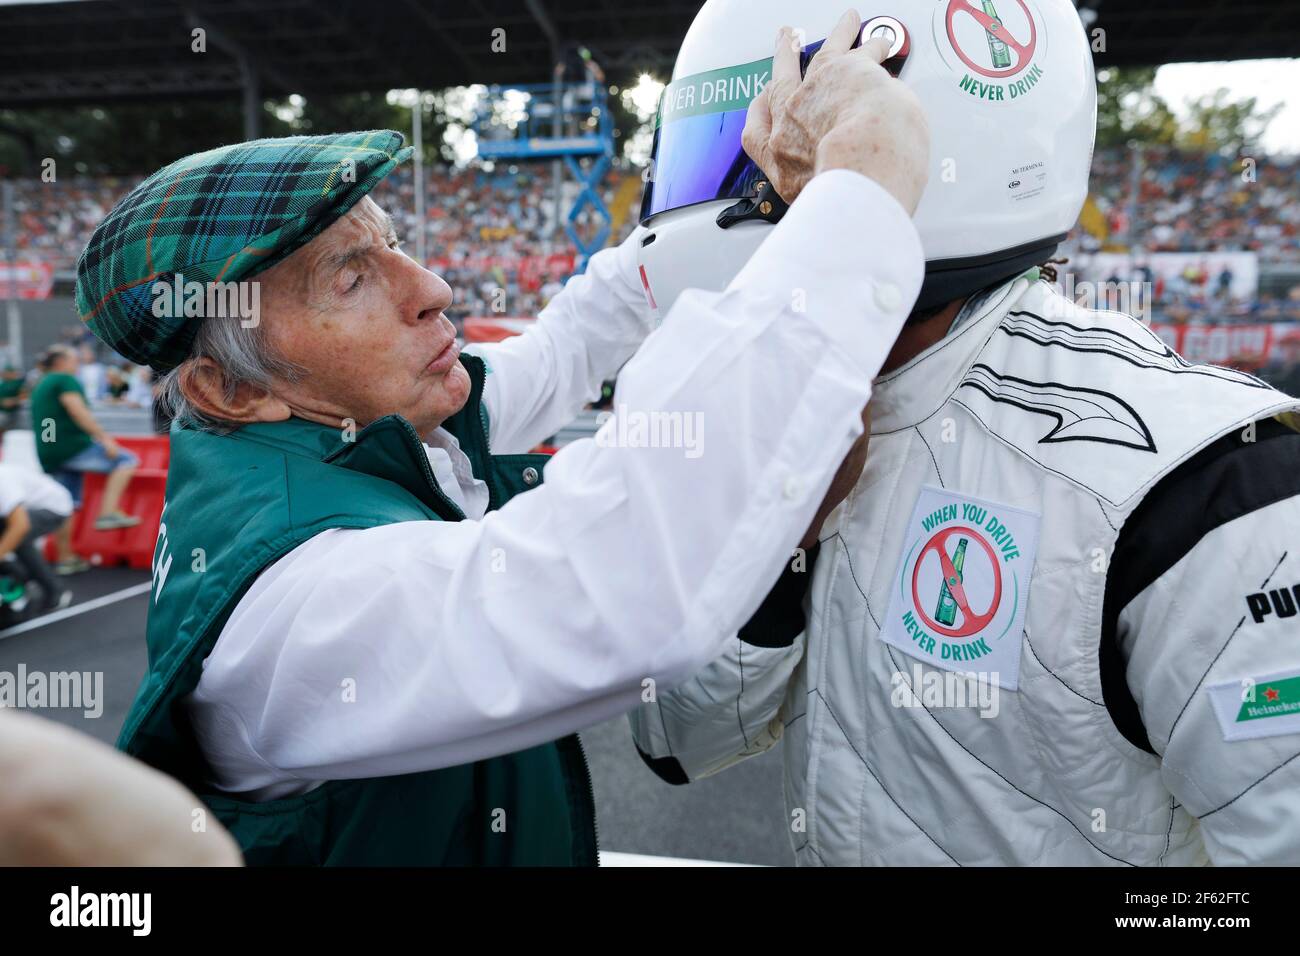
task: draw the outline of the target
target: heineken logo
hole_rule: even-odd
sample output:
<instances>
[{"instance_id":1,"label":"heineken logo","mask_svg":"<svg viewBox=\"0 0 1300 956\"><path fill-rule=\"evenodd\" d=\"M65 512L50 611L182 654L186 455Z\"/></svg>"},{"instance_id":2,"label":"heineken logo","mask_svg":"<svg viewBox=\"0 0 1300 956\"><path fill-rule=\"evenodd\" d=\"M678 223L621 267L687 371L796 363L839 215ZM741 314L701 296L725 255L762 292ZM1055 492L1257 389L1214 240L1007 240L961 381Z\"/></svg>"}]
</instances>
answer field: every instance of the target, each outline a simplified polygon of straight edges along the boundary
<instances>
[{"instance_id":1,"label":"heineken logo","mask_svg":"<svg viewBox=\"0 0 1300 956\"><path fill-rule=\"evenodd\" d=\"M940 668L965 671L976 661L980 669L993 673L999 686L1016 689L1028 583L1037 542L1039 516L1023 510L933 488L922 488L905 536L896 584L881 632L882 640Z\"/></svg>"},{"instance_id":2,"label":"heineken logo","mask_svg":"<svg viewBox=\"0 0 1300 956\"><path fill-rule=\"evenodd\" d=\"M1215 685L1209 688L1210 698L1226 741L1235 741L1300 733L1300 672L1291 671L1258 677L1248 677Z\"/></svg>"},{"instance_id":3,"label":"heineken logo","mask_svg":"<svg viewBox=\"0 0 1300 956\"><path fill-rule=\"evenodd\" d=\"M1244 701L1236 717L1237 723L1286 715L1300 713L1300 677L1271 682L1255 686L1254 700Z\"/></svg>"},{"instance_id":4,"label":"heineken logo","mask_svg":"<svg viewBox=\"0 0 1300 956\"><path fill-rule=\"evenodd\" d=\"M1041 80L1044 70L1038 62L1042 39L1036 17L1025 0L950 0L936 10L936 17L942 17L942 30L956 59L948 64L960 75L958 83L960 89L982 100L1001 101L1016 99L1028 93Z\"/></svg>"}]
</instances>

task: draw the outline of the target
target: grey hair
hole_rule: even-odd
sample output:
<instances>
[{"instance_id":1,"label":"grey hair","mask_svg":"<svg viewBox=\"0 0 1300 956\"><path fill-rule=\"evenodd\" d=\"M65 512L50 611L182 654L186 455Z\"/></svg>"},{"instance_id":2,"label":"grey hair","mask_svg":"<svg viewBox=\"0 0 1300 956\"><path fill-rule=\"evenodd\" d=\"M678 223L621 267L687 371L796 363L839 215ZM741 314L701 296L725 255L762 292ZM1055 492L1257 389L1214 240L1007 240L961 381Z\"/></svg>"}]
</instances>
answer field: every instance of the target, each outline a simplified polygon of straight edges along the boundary
<instances>
[{"instance_id":1,"label":"grey hair","mask_svg":"<svg viewBox=\"0 0 1300 956\"><path fill-rule=\"evenodd\" d=\"M279 355L268 342L261 322L247 328L237 318L211 317L201 322L187 360L164 375L159 382L157 399L169 417L185 420L201 429L223 434L238 428L241 423L215 418L198 409L186 395L186 385L198 358L208 358L223 371L223 398L232 403L240 385L251 385L270 391L277 381L299 382L305 374L305 369Z\"/></svg>"}]
</instances>

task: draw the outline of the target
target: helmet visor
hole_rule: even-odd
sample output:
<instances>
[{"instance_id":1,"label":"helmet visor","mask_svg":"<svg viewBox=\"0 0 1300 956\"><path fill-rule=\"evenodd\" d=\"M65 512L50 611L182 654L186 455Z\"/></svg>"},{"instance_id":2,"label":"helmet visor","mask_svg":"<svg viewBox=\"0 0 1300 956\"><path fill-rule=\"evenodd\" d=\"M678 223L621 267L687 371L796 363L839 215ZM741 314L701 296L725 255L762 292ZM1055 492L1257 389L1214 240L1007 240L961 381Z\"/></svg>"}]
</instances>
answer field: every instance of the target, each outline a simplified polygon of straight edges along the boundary
<instances>
[{"instance_id":1,"label":"helmet visor","mask_svg":"<svg viewBox=\"0 0 1300 956\"><path fill-rule=\"evenodd\" d=\"M740 142L750 102L758 95L771 77L772 57L679 78L664 87L656 117L651 159L639 217L643 224L652 216L702 202L738 199L755 194L755 184L767 178L745 152ZM859 47L862 35L880 19L890 20L891 38L898 33L890 59L883 65L896 77L907 54L906 35L901 25L891 18L879 18L865 22L852 44ZM823 44L824 38L803 46L800 57L801 75Z\"/></svg>"},{"instance_id":2,"label":"helmet visor","mask_svg":"<svg viewBox=\"0 0 1300 956\"><path fill-rule=\"evenodd\" d=\"M651 160L640 212L641 221L670 210L721 199L737 199L750 194L763 175L742 148L741 139L749 104L770 78L771 58L684 77L670 83L663 92L657 114Z\"/></svg>"}]
</instances>

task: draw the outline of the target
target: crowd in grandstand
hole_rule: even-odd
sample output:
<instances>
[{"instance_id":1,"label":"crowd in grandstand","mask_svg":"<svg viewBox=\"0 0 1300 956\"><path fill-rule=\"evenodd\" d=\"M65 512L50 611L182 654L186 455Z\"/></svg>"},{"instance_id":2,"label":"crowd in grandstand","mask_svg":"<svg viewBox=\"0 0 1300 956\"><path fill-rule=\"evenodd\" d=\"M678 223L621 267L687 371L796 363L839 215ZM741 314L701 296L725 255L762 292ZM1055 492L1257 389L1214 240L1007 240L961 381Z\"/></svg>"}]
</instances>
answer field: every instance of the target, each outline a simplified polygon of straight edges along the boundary
<instances>
[{"instance_id":1,"label":"crowd in grandstand","mask_svg":"<svg viewBox=\"0 0 1300 956\"><path fill-rule=\"evenodd\" d=\"M432 266L457 292L454 315L534 315L562 286L563 280L574 270L575 247L564 229L570 203L567 194L561 205L561 221L556 229L554 194L549 165L533 167L499 166L491 170L473 166L462 169L440 167L428 171L426 187L426 253ZM375 199L394 215L409 252L414 252L416 221L413 172L408 166L389 176L376 190ZM630 174L611 172L604 181L602 199L620 227L611 240L618 241L635 226L635 217L613 207L619 184ZM596 213L588 205L574 224L587 237L597 228Z\"/></svg>"},{"instance_id":2,"label":"crowd in grandstand","mask_svg":"<svg viewBox=\"0 0 1300 956\"><path fill-rule=\"evenodd\" d=\"M1146 147L1136 157L1129 149L1105 149L1094 154L1092 180L1093 199L1106 218L1107 238L1153 252L1198 252L1237 250L1256 252L1264 263L1300 261L1300 157L1225 157L1216 153L1189 153L1170 147ZM1140 171L1137 202L1131 203L1135 160ZM1083 247L1100 248L1101 238L1085 239Z\"/></svg>"},{"instance_id":3,"label":"crowd in grandstand","mask_svg":"<svg viewBox=\"0 0 1300 956\"><path fill-rule=\"evenodd\" d=\"M1230 267L1205 259L1167 277L1153 277L1139 260L1122 274L1090 268L1090 254L1103 248L1135 246L1148 253L1253 251L1265 267L1300 262L1300 160L1258 157L1245 167L1240 159L1154 146L1141 151L1138 202L1130 203L1135 157L1129 150L1101 150L1094 156L1093 200L1101 221L1089 231L1078 227L1065 249L1079 278L1095 281L1149 281L1157 320L1182 322L1205 318L1245 321L1300 319L1300 290L1230 295ZM575 266L576 251L561 222L557 224L550 165L472 165L463 169L437 165L426 168L426 255L457 293L451 316L535 315L560 288ZM51 263L56 271L68 275L94 226L138 179L109 177L17 182L18 253ZM381 183L375 198L395 215L408 252L415 252L416 221L413 170L406 166ZM635 209L615 209L617 199L637 194L618 187L635 172L612 170L603 183L602 197L616 220L611 242L619 241L635 226ZM588 206L576 225L588 237L599 227L594 211ZM560 216L565 217L576 186L569 181Z\"/></svg>"}]
</instances>

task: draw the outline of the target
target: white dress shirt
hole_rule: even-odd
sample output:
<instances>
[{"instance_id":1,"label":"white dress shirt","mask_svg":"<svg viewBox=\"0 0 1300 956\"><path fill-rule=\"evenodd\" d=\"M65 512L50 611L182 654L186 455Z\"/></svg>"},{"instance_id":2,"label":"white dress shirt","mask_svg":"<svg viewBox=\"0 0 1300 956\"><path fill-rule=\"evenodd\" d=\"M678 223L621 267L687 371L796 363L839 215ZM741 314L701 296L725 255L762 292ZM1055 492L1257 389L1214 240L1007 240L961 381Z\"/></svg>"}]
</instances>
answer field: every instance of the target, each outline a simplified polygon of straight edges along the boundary
<instances>
[{"instance_id":1,"label":"white dress shirt","mask_svg":"<svg viewBox=\"0 0 1300 956\"><path fill-rule=\"evenodd\" d=\"M855 173L833 170L814 179L724 293L685 292L656 331L635 268L640 229L618 248L600 252L521 336L474 349L490 364L484 392L494 454L524 452L566 424L622 364L614 415L597 436L564 446L547 465L545 482L489 514L472 505L461 522L412 522L322 532L267 568L238 603L207 660L188 708L218 789L264 800L306 791L327 780L401 774L467 763L544 743L633 709L650 686L668 688L707 664L755 610L809 524L840 462L861 429L860 412L922 282L923 258L918 236L905 210L877 184ZM702 429L695 448L652 447L619 421L652 411L692 414ZM476 485L449 433L427 437L440 482L457 501L475 502Z\"/></svg>"}]
</instances>

